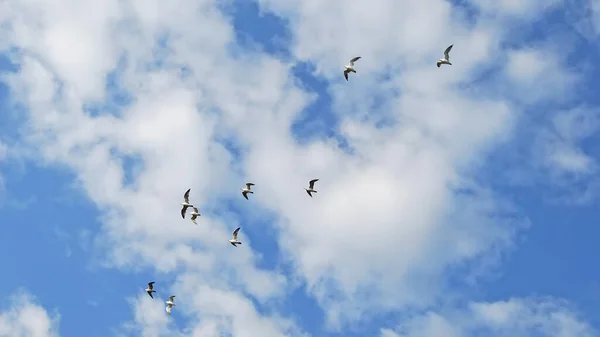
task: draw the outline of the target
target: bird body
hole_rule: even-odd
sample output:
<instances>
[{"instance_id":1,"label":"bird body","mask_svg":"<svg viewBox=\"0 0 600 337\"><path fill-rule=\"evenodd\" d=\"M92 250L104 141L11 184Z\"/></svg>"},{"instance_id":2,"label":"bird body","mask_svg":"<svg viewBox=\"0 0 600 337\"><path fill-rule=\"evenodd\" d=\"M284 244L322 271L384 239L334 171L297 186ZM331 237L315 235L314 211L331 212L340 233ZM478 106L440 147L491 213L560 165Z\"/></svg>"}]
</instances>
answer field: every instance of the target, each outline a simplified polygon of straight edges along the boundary
<instances>
[{"instance_id":1,"label":"bird body","mask_svg":"<svg viewBox=\"0 0 600 337\"><path fill-rule=\"evenodd\" d=\"M314 188L314 184L320 179L314 179L309 182L309 188L304 188L310 197L314 197L312 195L312 193L317 193L316 189L315 191Z\"/></svg>"},{"instance_id":2,"label":"bird body","mask_svg":"<svg viewBox=\"0 0 600 337\"><path fill-rule=\"evenodd\" d=\"M248 193L253 194L255 193L252 191L251 190L251 186L253 186L256 184L252 183L246 183L246 185L245 187L241 189L243 197L248 200L248 196L247 195Z\"/></svg>"},{"instance_id":3,"label":"bird body","mask_svg":"<svg viewBox=\"0 0 600 337\"><path fill-rule=\"evenodd\" d=\"M145 290L152 299L153 297L152 293L154 293L157 291L153 290L153 284L156 282L149 282L148 284L148 288L146 289Z\"/></svg>"},{"instance_id":4,"label":"bird body","mask_svg":"<svg viewBox=\"0 0 600 337\"><path fill-rule=\"evenodd\" d=\"M183 206L181 210L182 219L183 217L185 220L185 214L188 208L189 207L193 207L193 203L192 205L189 201L189 194L191 189L189 189L185 192L184 197L184 202L180 204Z\"/></svg>"},{"instance_id":5,"label":"bird body","mask_svg":"<svg viewBox=\"0 0 600 337\"><path fill-rule=\"evenodd\" d=\"M189 215L191 215L191 221L195 224L197 225L196 218L201 215L196 207L193 207L193 212Z\"/></svg>"},{"instance_id":6,"label":"bird body","mask_svg":"<svg viewBox=\"0 0 600 337\"><path fill-rule=\"evenodd\" d=\"M233 232L232 239L229 240L230 243L235 247L237 247L237 243L241 245L243 243L238 240L238 233L241 227L237 227Z\"/></svg>"},{"instance_id":7,"label":"bird body","mask_svg":"<svg viewBox=\"0 0 600 337\"><path fill-rule=\"evenodd\" d=\"M453 45L450 45L444 52L444 58L438 60L436 64L438 68L443 64L452 65L452 63L450 63L450 60L449 53L453 47Z\"/></svg>"},{"instance_id":8,"label":"bird body","mask_svg":"<svg viewBox=\"0 0 600 337\"><path fill-rule=\"evenodd\" d=\"M354 68L354 63L361 58L360 56L352 58L349 62L349 64L344 66L344 76L347 81L348 81L348 74L351 72L356 73L356 71Z\"/></svg>"},{"instance_id":9,"label":"bird body","mask_svg":"<svg viewBox=\"0 0 600 337\"><path fill-rule=\"evenodd\" d=\"M171 296L170 296L168 301L164 302L168 305L167 306L165 309L166 311L169 315L171 314L171 310L173 306L176 306L174 302L174 300L175 296L173 295Z\"/></svg>"}]
</instances>

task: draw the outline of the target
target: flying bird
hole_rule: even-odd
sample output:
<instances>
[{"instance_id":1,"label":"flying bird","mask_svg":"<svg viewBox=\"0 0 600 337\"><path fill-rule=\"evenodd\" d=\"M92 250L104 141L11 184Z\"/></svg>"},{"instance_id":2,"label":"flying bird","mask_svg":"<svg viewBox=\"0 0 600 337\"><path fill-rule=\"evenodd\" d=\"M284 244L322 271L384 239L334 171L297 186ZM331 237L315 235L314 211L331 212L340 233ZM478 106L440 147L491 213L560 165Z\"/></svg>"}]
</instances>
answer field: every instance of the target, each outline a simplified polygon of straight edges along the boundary
<instances>
[{"instance_id":1,"label":"flying bird","mask_svg":"<svg viewBox=\"0 0 600 337\"><path fill-rule=\"evenodd\" d=\"M148 288L146 289L145 290L152 299L153 297L152 293L156 292L157 291L153 290L153 284L156 282L149 282L148 284Z\"/></svg>"},{"instance_id":2,"label":"flying bird","mask_svg":"<svg viewBox=\"0 0 600 337\"><path fill-rule=\"evenodd\" d=\"M187 210L188 207L193 207L193 205L189 203L189 194L191 189L189 189L185 192L184 197L184 202L180 204L183 206L181 210L181 212L182 218L185 218L185 214Z\"/></svg>"},{"instance_id":3,"label":"flying bird","mask_svg":"<svg viewBox=\"0 0 600 337\"><path fill-rule=\"evenodd\" d=\"M354 63L362 57L359 56L357 57L355 57L350 60L348 65L344 66L345 67L344 74L345 79L348 81L348 74L351 72L356 73L355 69L354 68Z\"/></svg>"},{"instance_id":4,"label":"flying bird","mask_svg":"<svg viewBox=\"0 0 600 337\"><path fill-rule=\"evenodd\" d=\"M165 309L166 311L170 316L171 312L171 308L174 306L176 306L174 302L174 300L175 296L173 295L171 296L170 296L168 301L164 302L168 305L167 306Z\"/></svg>"},{"instance_id":5,"label":"flying bird","mask_svg":"<svg viewBox=\"0 0 600 337\"><path fill-rule=\"evenodd\" d=\"M191 221L195 224L197 225L196 218L201 215L196 207L193 207L193 212L189 215L191 215Z\"/></svg>"},{"instance_id":6,"label":"flying bird","mask_svg":"<svg viewBox=\"0 0 600 337\"><path fill-rule=\"evenodd\" d=\"M248 201L248 197L247 195L248 193L253 194L255 193L252 191L251 190L251 186L253 186L256 184L252 183L246 183L246 187L241 189L243 197L247 199Z\"/></svg>"},{"instance_id":7,"label":"flying bird","mask_svg":"<svg viewBox=\"0 0 600 337\"><path fill-rule=\"evenodd\" d=\"M241 227L237 227L233 232L233 238L230 240L228 241L235 247L237 247L237 244L242 244L242 242L238 241L238 233Z\"/></svg>"},{"instance_id":8,"label":"flying bird","mask_svg":"<svg viewBox=\"0 0 600 337\"><path fill-rule=\"evenodd\" d=\"M444 52L444 58L437 61L437 63L436 63L438 68L443 64L453 65L450 62L450 60L449 53L453 47L453 45L450 45L449 48L448 46Z\"/></svg>"},{"instance_id":9,"label":"flying bird","mask_svg":"<svg viewBox=\"0 0 600 337\"><path fill-rule=\"evenodd\" d=\"M314 186L315 182L319 181L319 179L314 179L309 182L309 188L304 188L310 197L313 197L311 193L318 193L316 192L318 191L314 190Z\"/></svg>"}]
</instances>

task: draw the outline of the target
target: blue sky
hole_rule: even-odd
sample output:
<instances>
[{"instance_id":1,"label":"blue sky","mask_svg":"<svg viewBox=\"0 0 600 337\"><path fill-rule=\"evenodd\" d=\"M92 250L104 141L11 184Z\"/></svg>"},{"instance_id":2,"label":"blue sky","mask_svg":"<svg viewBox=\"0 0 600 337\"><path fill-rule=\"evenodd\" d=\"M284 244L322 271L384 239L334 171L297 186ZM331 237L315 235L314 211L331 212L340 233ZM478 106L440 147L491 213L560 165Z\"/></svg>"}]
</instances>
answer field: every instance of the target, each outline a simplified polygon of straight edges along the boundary
<instances>
[{"instance_id":1,"label":"blue sky","mask_svg":"<svg viewBox=\"0 0 600 337\"><path fill-rule=\"evenodd\" d=\"M1 4L0 211L3 227L0 261L4 271L0 288L0 337L141 336L360 336L403 337L600 336L600 273L596 267L598 225L600 113L596 92L600 7L593 1L421 1L380 0L375 2L299 0L219 1L66 1L22 1ZM179 216L180 199L187 187L201 214L197 226ZM347 83L342 77L343 66L352 56L363 56ZM434 64L448 45L453 43L452 66L437 68ZM235 249L226 241L238 225L243 245ZM301 189L313 178L320 178L312 199ZM173 293L177 304L170 317L164 312L164 301ZM239 193L247 180L256 184L248 202ZM157 282L154 301L143 292L148 281Z\"/></svg>"}]
</instances>

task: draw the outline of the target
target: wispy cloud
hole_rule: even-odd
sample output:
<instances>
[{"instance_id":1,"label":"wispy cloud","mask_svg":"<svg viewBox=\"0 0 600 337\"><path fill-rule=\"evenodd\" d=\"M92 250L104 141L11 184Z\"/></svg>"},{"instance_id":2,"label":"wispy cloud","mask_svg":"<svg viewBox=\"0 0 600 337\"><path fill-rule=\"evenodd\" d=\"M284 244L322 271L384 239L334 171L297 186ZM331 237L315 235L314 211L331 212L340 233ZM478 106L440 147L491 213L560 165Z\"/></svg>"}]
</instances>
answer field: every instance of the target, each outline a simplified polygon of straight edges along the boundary
<instances>
[{"instance_id":1,"label":"wispy cloud","mask_svg":"<svg viewBox=\"0 0 600 337\"><path fill-rule=\"evenodd\" d=\"M527 335L546 336L596 336L598 332L579 317L577 312L573 311L568 304L561 300L525 298L527 299L511 299L506 301L478 303L473 302L465 310L451 310L447 312L429 312L413 318L401 324L397 331L382 328L381 337L430 337L445 336L454 337L484 334L488 336L523 336Z\"/></svg>"}]
</instances>

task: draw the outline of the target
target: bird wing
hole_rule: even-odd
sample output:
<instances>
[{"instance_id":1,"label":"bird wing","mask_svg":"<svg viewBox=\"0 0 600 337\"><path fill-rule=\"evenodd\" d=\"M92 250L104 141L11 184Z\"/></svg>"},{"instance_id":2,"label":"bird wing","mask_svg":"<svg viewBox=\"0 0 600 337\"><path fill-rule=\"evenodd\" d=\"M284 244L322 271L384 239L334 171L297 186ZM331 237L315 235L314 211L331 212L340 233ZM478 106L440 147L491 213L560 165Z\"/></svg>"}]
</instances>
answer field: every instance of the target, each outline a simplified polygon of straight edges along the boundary
<instances>
[{"instance_id":1,"label":"bird wing","mask_svg":"<svg viewBox=\"0 0 600 337\"><path fill-rule=\"evenodd\" d=\"M148 287L151 291L153 288L153 284L156 282L150 282L148 283Z\"/></svg>"},{"instance_id":2,"label":"bird wing","mask_svg":"<svg viewBox=\"0 0 600 337\"><path fill-rule=\"evenodd\" d=\"M189 194L191 189L189 189L185 192L184 197L184 201L187 203L189 203Z\"/></svg>"},{"instance_id":3,"label":"bird wing","mask_svg":"<svg viewBox=\"0 0 600 337\"><path fill-rule=\"evenodd\" d=\"M153 297L152 292L147 292L149 296L153 299Z\"/></svg>"},{"instance_id":4,"label":"bird wing","mask_svg":"<svg viewBox=\"0 0 600 337\"><path fill-rule=\"evenodd\" d=\"M453 47L453 45L450 45L444 52L445 59L449 61L449 53Z\"/></svg>"},{"instance_id":5,"label":"bird wing","mask_svg":"<svg viewBox=\"0 0 600 337\"><path fill-rule=\"evenodd\" d=\"M233 239L237 241L238 235L238 233L241 227L236 228L233 232Z\"/></svg>"},{"instance_id":6,"label":"bird wing","mask_svg":"<svg viewBox=\"0 0 600 337\"><path fill-rule=\"evenodd\" d=\"M350 64L350 66L352 66L354 65L354 61L355 62L361 58L360 56L352 58L349 62Z\"/></svg>"},{"instance_id":7,"label":"bird wing","mask_svg":"<svg viewBox=\"0 0 600 337\"><path fill-rule=\"evenodd\" d=\"M192 223L193 221L195 224L195 218L196 220L197 216L198 215L194 214L191 216Z\"/></svg>"},{"instance_id":8,"label":"bird wing","mask_svg":"<svg viewBox=\"0 0 600 337\"><path fill-rule=\"evenodd\" d=\"M198 207L193 207L195 213L199 213L198 209L196 208Z\"/></svg>"},{"instance_id":9,"label":"bird wing","mask_svg":"<svg viewBox=\"0 0 600 337\"><path fill-rule=\"evenodd\" d=\"M256 185L253 183L246 183L246 186L250 191L251 187L252 186Z\"/></svg>"},{"instance_id":10,"label":"bird wing","mask_svg":"<svg viewBox=\"0 0 600 337\"><path fill-rule=\"evenodd\" d=\"M169 297L169 301L172 302L174 302L174 298L177 297L173 295Z\"/></svg>"},{"instance_id":11,"label":"bird wing","mask_svg":"<svg viewBox=\"0 0 600 337\"><path fill-rule=\"evenodd\" d=\"M345 69L347 70L344 70L344 76L347 81L348 81L348 76L349 70Z\"/></svg>"},{"instance_id":12,"label":"bird wing","mask_svg":"<svg viewBox=\"0 0 600 337\"><path fill-rule=\"evenodd\" d=\"M248 200L247 192L245 191L243 191L242 194L245 199Z\"/></svg>"},{"instance_id":13,"label":"bird wing","mask_svg":"<svg viewBox=\"0 0 600 337\"><path fill-rule=\"evenodd\" d=\"M182 219L183 217L185 220L185 214L187 210L188 206L186 206L184 205L181 210Z\"/></svg>"},{"instance_id":14,"label":"bird wing","mask_svg":"<svg viewBox=\"0 0 600 337\"><path fill-rule=\"evenodd\" d=\"M309 188L313 189L314 187L315 182L316 182L320 179L314 179L310 181L309 184Z\"/></svg>"}]
</instances>

